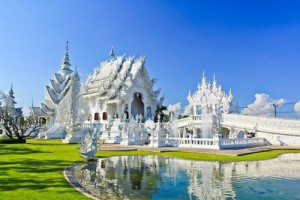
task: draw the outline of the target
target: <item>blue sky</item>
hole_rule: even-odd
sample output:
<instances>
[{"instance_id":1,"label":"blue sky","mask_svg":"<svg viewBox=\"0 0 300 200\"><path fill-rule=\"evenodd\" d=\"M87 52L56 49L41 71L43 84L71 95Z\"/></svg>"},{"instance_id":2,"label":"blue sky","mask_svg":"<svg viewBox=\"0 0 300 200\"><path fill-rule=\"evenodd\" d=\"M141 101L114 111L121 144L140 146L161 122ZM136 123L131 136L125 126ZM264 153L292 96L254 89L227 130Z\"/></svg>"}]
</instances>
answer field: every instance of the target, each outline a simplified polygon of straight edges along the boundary
<instances>
[{"instance_id":1,"label":"blue sky","mask_svg":"<svg viewBox=\"0 0 300 200\"><path fill-rule=\"evenodd\" d=\"M83 82L100 62L109 58L109 50L113 45L118 56L127 53L127 55L146 56L146 65L150 75L158 79L157 85L166 96L165 105L178 103L187 104L186 96L189 90L195 91L197 83L201 81L202 71L206 72L208 79L212 79L213 73L226 91L231 88L235 97L240 106L246 106L254 102L256 93L265 93L274 99L284 98L288 102L295 102L300 100L300 2L296 1L197 1L172 0L168 1L132 0L104 0L100 1L68 0L35 1L25 0L1 0L0 5L0 90L8 90L13 81L16 99L19 106L30 106L33 97L35 106L44 101L44 87L59 69L64 52L66 41L69 40L70 59L73 67L77 64L79 73Z\"/></svg>"}]
</instances>

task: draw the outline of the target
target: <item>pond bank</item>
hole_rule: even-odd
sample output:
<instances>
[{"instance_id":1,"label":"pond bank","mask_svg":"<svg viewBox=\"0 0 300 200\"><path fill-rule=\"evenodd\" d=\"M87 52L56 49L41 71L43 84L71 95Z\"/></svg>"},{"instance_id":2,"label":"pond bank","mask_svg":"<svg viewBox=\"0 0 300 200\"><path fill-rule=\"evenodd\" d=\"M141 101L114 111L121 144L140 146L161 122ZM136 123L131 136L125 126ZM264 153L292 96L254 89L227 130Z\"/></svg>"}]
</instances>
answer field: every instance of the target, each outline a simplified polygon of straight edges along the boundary
<instances>
[{"instance_id":1,"label":"pond bank","mask_svg":"<svg viewBox=\"0 0 300 200\"><path fill-rule=\"evenodd\" d=\"M109 152L124 151L124 152L129 151L140 151L157 152L161 153L168 152L182 152L193 153L214 154L218 155L237 156L241 156L256 153L264 152L274 150L300 150L300 146L273 146L275 145L256 147L251 148L235 149L227 149L223 150L209 149L189 148L175 147L164 147L152 148L145 146L132 145L130 146L125 146L117 144L102 144L98 150L99 151L105 151Z\"/></svg>"}]
</instances>

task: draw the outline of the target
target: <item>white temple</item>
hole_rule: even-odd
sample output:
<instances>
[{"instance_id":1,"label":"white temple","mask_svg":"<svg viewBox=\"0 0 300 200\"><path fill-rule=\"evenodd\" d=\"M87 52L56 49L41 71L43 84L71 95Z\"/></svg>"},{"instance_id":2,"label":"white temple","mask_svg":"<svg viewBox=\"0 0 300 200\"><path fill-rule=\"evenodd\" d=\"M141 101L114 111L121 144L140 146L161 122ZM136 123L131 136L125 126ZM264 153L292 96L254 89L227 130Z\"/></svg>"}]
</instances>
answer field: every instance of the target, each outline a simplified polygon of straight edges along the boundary
<instances>
[{"instance_id":1,"label":"white temple","mask_svg":"<svg viewBox=\"0 0 300 200\"><path fill-rule=\"evenodd\" d=\"M154 118L155 111L160 102L157 100L161 89L154 91L153 87L156 81L155 79L150 79L145 66L145 57L138 58L121 56L115 57L113 49L111 51L111 59L108 61L102 62L98 68L94 70L93 74L88 77L84 85L81 95L86 103L88 104L88 115L86 120L97 123L113 119L125 119L129 120L132 116L135 120L143 121Z\"/></svg>"},{"instance_id":2,"label":"white temple","mask_svg":"<svg viewBox=\"0 0 300 200\"><path fill-rule=\"evenodd\" d=\"M44 121L49 128L38 135L47 139L56 138L64 138L64 142L78 142L82 135L89 130L97 131L103 141L109 143L115 143L125 145L146 145L150 147L172 146L194 148L211 148L216 149L237 148L259 146L269 144L292 145L300 145L300 120L275 119L253 116L246 116L230 113L233 96L232 92L225 93L214 77L212 83L208 82L204 73L195 93L190 92L187 98L189 103L190 115L180 119L171 116L169 122L154 122L154 118L157 108L162 105L163 97L159 99L160 89L154 90L155 79L150 79L145 66L145 57L138 58L122 56L116 56L112 47L110 54L110 59L101 63L81 86L77 70L71 70L68 48L68 43L60 69L46 87L45 92L45 102L39 107L31 106L31 112Z\"/></svg>"}]
</instances>

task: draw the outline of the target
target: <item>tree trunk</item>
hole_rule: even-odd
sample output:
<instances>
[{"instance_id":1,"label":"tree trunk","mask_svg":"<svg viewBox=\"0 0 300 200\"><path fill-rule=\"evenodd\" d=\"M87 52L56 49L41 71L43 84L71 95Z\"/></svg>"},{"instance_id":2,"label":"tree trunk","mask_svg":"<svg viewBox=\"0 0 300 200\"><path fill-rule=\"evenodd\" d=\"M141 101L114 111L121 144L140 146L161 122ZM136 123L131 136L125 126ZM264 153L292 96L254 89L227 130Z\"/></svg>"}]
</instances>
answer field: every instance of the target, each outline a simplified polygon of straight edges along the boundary
<instances>
[{"instance_id":1,"label":"tree trunk","mask_svg":"<svg viewBox=\"0 0 300 200\"><path fill-rule=\"evenodd\" d=\"M18 139L18 143L26 143L26 139L24 137L20 136L18 136L17 141Z\"/></svg>"}]
</instances>

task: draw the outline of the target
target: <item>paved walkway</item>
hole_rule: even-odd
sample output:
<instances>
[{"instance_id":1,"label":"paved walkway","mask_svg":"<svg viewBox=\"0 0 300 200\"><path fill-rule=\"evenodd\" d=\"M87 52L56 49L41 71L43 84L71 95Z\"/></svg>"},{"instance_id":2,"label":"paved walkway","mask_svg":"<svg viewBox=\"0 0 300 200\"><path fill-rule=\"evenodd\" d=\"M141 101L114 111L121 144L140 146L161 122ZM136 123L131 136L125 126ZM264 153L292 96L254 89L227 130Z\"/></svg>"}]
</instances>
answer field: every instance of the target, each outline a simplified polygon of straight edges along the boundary
<instances>
[{"instance_id":1,"label":"paved walkway","mask_svg":"<svg viewBox=\"0 0 300 200\"><path fill-rule=\"evenodd\" d=\"M227 155L238 156L255 153L273 150L276 149L293 149L300 150L300 146L266 146L249 148L237 149L228 149L224 150L208 149L193 148L171 147L164 147L152 148L145 146L139 146L135 145L125 146L117 144L102 144L99 149L99 151L135 151L137 150L142 151L163 152L188 152L201 153L212 154Z\"/></svg>"}]
</instances>

